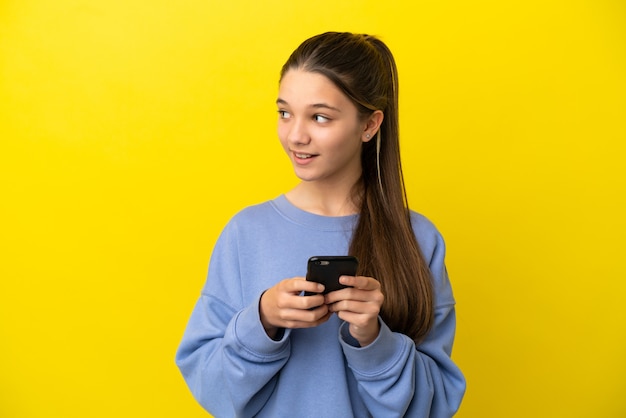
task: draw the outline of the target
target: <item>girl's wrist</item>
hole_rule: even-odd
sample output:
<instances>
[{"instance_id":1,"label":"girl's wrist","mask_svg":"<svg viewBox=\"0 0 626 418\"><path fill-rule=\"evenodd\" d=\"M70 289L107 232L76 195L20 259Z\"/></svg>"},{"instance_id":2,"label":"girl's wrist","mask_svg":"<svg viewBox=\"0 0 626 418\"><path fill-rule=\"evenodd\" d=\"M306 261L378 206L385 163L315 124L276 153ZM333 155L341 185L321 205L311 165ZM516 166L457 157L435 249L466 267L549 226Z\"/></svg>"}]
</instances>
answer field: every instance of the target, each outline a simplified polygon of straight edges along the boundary
<instances>
[{"instance_id":1,"label":"girl's wrist","mask_svg":"<svg viewBox=\"0 0 626 418\"><path fill-rule=\"evenodd\" d=\"M279 328L271 324L264 313L263 304L265 293L265 291L261 296L259 303L259 315L261 323L267 335L272 339L276 339L278 332Z\"/></svg>"},{"instance_id":2,"label":"girl's wrist","mask_svg":"<svg viewBox=\"0 0 626 418\"><path fill-rule=\"evenodd\" d=\"M352 326L349 327L349 331L352 337L359 343L360 347L365 347L371 344L377 339L380 332L380 326L377 320L376 322L375 330L370 333L357 332Z\"/></svg>"}]
</instances>

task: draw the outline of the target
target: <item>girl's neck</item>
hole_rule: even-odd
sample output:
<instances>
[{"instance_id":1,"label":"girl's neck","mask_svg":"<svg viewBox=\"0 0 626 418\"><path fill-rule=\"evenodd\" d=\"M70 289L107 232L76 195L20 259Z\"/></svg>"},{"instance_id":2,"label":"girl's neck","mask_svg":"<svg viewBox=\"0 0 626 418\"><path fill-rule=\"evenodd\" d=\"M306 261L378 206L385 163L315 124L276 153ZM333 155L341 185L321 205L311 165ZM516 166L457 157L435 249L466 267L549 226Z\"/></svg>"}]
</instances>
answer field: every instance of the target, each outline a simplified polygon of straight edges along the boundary
<instances>
[{"instance_id":1,"label":"girl's neck","mask_svg":"<svg viewBox=\"0 0 626 418\"><path fill-rule=\"evenodd\" d=\"M339 187L333 187L326 184L324 185L314 182L302 182L285 194L286 198L295 206L303 210L317 215L333 217L353 215L359 212L358 208L355 204L353 197L353 188Z\"/></svg>"}]
</instances>

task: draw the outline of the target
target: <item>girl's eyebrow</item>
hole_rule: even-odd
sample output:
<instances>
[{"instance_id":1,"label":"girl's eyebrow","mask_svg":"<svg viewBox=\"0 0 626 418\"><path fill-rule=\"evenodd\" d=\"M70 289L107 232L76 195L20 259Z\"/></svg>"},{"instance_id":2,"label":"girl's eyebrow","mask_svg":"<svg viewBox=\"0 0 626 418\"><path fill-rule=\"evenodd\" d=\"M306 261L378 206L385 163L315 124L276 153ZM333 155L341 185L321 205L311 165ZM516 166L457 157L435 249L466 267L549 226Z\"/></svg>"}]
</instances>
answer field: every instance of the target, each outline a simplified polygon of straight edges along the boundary
<instances>
[{"instance_id":1,"label":"girl's eyebrow","mask_svg":"<svg viewBox=\"0 0 626 418\"><path fill-rule=\"evenodd\" d=\"M341 110L340 109L325 103L318 103L310 105L310 107L317 108L322 108L332 110L337 112L341 112Z\"/></svg>"},{"instance_id":2,"label":"girl's eyebrow","mask_svg":"<svg viewBox=\"0 0 626 418\"><path fill-rule=\"evenodd\" d=\"M322 108L323 109L327 109L332 110L338 112L342 112L339 108L332 106L326 103L315 103L308 106L312 108L318 109ZM276 100L276 104L281 105L288 105L288 102L283 99L279 98Z\"/></svg>"}]
</instances>

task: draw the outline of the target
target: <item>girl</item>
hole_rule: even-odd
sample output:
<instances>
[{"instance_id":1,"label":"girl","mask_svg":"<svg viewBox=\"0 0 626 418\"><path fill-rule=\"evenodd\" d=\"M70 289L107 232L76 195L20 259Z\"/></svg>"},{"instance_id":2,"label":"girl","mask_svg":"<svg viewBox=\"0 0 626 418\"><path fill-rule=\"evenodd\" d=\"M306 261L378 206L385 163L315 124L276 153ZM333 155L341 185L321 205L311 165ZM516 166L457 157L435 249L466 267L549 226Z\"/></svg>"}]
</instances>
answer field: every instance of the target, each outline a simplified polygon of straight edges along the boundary
<instances>
[{"instance_id":1,"label":"girl","mask_svg":"<svg viewBox=\"0 0 626 418\"><path fill-rule=\"evenodd\" d=\"M300 181L294 189L268 202L242 210L228 223L214 247L205 286L190 319L175 360L195 397L215 417L450 417L457 411L465 390L465 379L450 357L455 330L454 300L444 264L445 247L441 236L426 218L408 209L400 162L398 131L398 90L396 64L389 49L376 37L346 33L326 33L308 39L295 50L282 68L278 98L278 135ZM308 258L315 255L355 255L359 261L357 276L342 276L340 282L349 287L322 295L323 286L303 279Z\"/></svg>"}]
</instances>

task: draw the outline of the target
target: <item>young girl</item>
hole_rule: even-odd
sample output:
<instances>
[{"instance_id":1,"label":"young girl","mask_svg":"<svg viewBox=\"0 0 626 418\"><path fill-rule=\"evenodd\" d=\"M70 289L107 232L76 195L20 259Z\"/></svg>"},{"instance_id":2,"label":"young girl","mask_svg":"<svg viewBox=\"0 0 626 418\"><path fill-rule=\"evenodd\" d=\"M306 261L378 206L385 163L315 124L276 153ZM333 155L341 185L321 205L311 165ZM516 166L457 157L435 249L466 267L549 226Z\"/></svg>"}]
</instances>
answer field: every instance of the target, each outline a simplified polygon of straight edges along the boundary
<instances>
[{"instance_id":1,"label":"young girl","mask_svg":"<svg viewBox=\"0 0 626 418\"><path fill-rule=\"evenodd\" d=\"M450 359L455 330L455 304L444 263L445 247L441 236L428 220L407 208L399 154L397 73L393 56L385 44L373 36L344 33L326 33L308 39L296 49L282 68L278 98L278 136L301 182L294 189L266 203L244 209L229 222L215 245L205 286L193 312L175 360L195 397L215 417L450 417L457 411L465 390L464 376ZM354 254L360 262L357 276L342 276L340 282L349 287L324 294L322 285L303 279L310 256Z\"/></svg>"}]
</instances>

